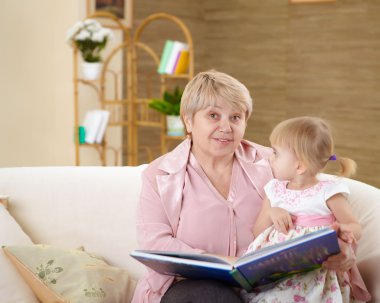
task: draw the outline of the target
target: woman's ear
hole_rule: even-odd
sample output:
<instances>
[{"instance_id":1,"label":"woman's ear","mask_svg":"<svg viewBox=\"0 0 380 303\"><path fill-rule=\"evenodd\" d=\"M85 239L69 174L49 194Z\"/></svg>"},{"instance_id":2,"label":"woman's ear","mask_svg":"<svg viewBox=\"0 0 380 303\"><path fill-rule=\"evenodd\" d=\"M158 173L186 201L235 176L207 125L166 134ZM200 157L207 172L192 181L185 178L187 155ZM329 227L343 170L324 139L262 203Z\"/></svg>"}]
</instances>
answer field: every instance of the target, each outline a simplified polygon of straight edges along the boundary
<instances>
[{"instance_id":1,"label":"woman's ear","mask_svg":"<svg viewBox=\"0 0 380 303\"><path fill-rule=\"evenodd\" d=\"M187 115L185 115L183 120L185 124L186 131L189 135L192 131L192 118Z\"/></svg>"}]
</instances>

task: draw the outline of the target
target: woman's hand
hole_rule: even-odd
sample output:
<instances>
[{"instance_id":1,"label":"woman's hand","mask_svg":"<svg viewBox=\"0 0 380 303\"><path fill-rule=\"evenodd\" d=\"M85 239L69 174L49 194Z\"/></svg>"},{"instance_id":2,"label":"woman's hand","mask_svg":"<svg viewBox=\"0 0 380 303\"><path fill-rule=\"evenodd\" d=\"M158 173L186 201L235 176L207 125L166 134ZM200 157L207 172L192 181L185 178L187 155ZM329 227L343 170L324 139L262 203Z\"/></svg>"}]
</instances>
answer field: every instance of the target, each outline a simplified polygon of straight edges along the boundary
<instances>
[{"instance_id":1,"label":"woman's hand","mask_svg":"<svg viewBox=\"0 0 380 303\"><path fill-rule=\"evenodd\" d=\"M339 238L338 237L338 241L341 252L339 254L331 256L324 262L323 262L322 266L325 268L338 271L343 271L341 272L347 271L355 264L356 258L356 257L352 248L351 245L343 241Z\"/></svg>"},{"instance_id":2,"label":"woman's hand","mask_svg":"<svg viewBox=\"0 0 380 303\"><path fill-rule=\"evenodd\" d=\"M271 219L274 225L275 229L285 234L287 233L289 229L293 228L293 224L292 217L289 212L279 207L274 207L270 208L269 213Z\"/></svg>"},{"instance_id":3,"label":"woman's hand","mask_svg":"<svg viewBox=\"0 0 380 303\"><path fill-rule=\"evenodd\" d=\"M331 226L337 233L338 237L338 241L341 252L339 254L329 257L322 265L323 267L334 270L341 271L346 271L350 269L355 263L356 257L352 248L351 244L356 242L355 238L351 234L351 230L345 224L341 224L335 221Z\"/></svg>"}]
</instances>

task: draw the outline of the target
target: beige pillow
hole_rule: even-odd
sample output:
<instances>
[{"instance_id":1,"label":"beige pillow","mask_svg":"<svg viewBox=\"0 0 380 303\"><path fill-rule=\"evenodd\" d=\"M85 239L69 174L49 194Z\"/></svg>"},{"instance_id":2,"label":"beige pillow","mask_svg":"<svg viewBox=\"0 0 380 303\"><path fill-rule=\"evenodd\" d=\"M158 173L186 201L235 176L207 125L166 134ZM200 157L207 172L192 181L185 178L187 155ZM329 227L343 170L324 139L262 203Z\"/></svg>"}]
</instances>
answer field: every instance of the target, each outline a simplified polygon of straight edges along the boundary
<instances>
[{"instance_id":1,"label":"beige pillow","mask_svg":"<svg viewBox=\"0 0 380 303\"><path fill-rule=\"evenodd\" d=\"M93 255L77 249L70 250L47 245L30 245L28 246L10 246L2 247L5 253L19 271L25 280L40 300L44 303L58 302L83 303L91 302L102 303L119 303L128 302L129 280L127 272L119 268L108 265L105 261Z\"/></svg>"},{"instance_id":2,"label":"beige pillow","mask_svg":"<svg viewBox=\"0 0 380 303\"><path fill-rule=\"evenodd\" d=\"M4 254L2 250L0 250L0 302L25 303L38 303L37 299L30 288L25 282L12 264ZM3 201L7 201L4 196L0 196L0 220L0 246L7 245L31 245L33 244L31 240L21 228L5 207Z\"/></svg>"}]
</instances>

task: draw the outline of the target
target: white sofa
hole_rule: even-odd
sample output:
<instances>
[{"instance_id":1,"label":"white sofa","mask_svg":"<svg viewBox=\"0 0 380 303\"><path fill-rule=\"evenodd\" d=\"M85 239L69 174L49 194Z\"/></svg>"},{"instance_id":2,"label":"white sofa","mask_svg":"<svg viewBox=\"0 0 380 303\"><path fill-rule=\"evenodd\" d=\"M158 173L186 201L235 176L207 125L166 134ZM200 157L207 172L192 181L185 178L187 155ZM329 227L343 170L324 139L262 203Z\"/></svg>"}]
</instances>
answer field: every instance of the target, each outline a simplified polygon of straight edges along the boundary
<instances>
[{"instance_id":1,"label":"white sofa","mask_svg":"<svg viewBox=\"0 0 380 303\"><path fill-rule=\"evenodd\" d=\"M145 270L143 266L129 256L130 251L137 248L135 229L135 216L141 184L140 176L145 165L134 167L44 167L22 168L0 168L0 195L9 196L8 210L12 216L34 243L40 243L73 248L83 246L85 250L104 257L107 262L115 266L125 269L134 280L139 279ZM351 190L350 201L355 212L363 226L363 236L357 252L357 260L364 279L373 297L372 302L380 302L380 233L380 190L366 184L352 180L347 180ZM2 296L6 291L0 283L0 302L6 302ZM1 238L0 244L4 245Z\"/></svg>"}]
</instances>

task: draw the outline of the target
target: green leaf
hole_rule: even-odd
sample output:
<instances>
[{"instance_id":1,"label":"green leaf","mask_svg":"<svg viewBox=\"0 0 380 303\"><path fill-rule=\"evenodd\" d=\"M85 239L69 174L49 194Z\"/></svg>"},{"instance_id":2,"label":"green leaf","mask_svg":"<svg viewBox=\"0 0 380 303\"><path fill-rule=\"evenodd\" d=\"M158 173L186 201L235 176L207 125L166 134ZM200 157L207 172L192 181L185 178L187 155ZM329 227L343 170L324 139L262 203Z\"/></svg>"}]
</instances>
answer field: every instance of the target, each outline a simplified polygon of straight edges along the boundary
<instances>
[{"instance_id":1,"label":"green leaf","mask_svg":"<svg viewBox=\"0 0 380 303\"><path fill-rule=\"evenodd\" d=\"M168 91L164 91L162 99L152 99L150 103L149 102L149 107L158 111L166 115L177 115L177 117L180 113L180 105L183 92L179 87L176 87L173 92Z\"/></svg>"},{"instance_id":2,"label":"green leaf","mask_svg":"<svg viewBox=\"0 0 380 303\"><path fill-rule=\"evenodd\" d=\"M45 277L45 272L44 271L40 271L38 274L38 276L40 279L44 279Z\"/></svg>"},{"instance_id":3,"label":"green leaf","mask_svg":"<svg viewBox=\"0 0 380 303\"><path fill-rule=\"evenodd\" d=\"M48 265L52 265L54 262L54 260L52 259L47 262Z\"/></svg>"}]
</instances>

